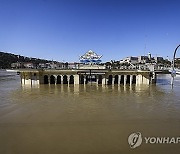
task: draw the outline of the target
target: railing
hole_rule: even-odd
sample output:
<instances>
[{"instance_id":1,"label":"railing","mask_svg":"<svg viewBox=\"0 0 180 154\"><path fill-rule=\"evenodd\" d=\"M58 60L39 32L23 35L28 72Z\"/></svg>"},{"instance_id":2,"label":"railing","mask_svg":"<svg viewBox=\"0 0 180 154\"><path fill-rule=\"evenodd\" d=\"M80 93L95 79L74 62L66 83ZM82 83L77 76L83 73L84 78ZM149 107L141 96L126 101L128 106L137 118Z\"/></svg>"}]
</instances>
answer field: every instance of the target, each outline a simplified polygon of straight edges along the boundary
<instances>
[{"instance_id":1,"label":"railing","mask_svg":"<svg viewBox=\"0 0 180 154\"><path fill-rule=\"evenodd\" d=\"M150 72L156 71L171 70L171 67L169 66L163 65L153 64L155 65L151 64L153 65L145 64L135 64L137 65L123 66L104 66L104 69L113 70L111 69L120 70L141 70L152 71ZM77 70L82 68L80 67L75 67L73 68L74 67L70 68L72 67L63 68L65 67L61 68L60 67L54 68L45 68L37 67L35 68L21 68L24 69L28 69L26 70L30 69L45 70ZM86 65L87 69L91 69L92 68L93 70L93 67L87 67ZM98 65L101 67L104 65Z\"/></svg>"},{"instance_id":2,"label":"railing","mask_svg":"<svg viewBox=\"0 0 180 154\"><path fill-rule=\"evenodd\" d=\"M169 66L165 66L153 65L147 66L149 65L137 65L135 66L127 66L113 67L105 67L108 69L112 69L127 70L141 70L154 71L163 70L161 71L166 70L170 70L170 67Z\"/></svg>"}]
</instances>

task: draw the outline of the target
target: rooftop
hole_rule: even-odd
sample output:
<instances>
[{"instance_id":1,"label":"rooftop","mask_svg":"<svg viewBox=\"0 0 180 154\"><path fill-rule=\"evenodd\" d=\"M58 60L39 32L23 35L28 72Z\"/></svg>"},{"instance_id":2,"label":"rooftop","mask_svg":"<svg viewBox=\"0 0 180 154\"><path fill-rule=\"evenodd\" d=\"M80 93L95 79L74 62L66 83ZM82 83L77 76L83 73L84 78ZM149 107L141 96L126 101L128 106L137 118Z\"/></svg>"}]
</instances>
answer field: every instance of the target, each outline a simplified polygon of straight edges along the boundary
<instances>
[{"instance_id":1,"label":"rooftop","mask_svg":"<svg viewBox=\"0 0 180 154\"><path fill-rule=\"evenodd\" d=\"M97 63L101 62L100 57L101 59L102 55L99 55L91 50L90 50L88 51L84 54L85 55L80 56L80 62L87 63Z\"/></svg>"}]
</instances>

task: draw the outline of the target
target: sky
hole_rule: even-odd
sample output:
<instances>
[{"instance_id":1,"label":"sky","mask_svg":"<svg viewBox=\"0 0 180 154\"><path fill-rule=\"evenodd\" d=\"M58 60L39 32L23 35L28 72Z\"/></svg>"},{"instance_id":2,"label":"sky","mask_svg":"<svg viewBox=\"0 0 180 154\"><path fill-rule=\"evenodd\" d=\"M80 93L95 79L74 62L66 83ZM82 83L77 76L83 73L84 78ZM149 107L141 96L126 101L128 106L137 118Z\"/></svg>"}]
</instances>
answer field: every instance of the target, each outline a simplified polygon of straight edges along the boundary
<instances>
[{"instance_id":1,"label":"sky","mask_svg":"<svg viewBox=\"0 0 180 154\"><path fill-rule=\"evenodd\" d=\"M149 51L154 56L160 56L172 58L174 50L179 43L180 45L180 1L172 0L0 0L0 51L8 52L25 56L68 62L79 62L79 57L89 50L94 50L98 55L103 55L102 59L103 61L118 60L128 56L134 56L147 55ZM180 57L180 52L176 55Z\"/></svg>"}]
</instances>

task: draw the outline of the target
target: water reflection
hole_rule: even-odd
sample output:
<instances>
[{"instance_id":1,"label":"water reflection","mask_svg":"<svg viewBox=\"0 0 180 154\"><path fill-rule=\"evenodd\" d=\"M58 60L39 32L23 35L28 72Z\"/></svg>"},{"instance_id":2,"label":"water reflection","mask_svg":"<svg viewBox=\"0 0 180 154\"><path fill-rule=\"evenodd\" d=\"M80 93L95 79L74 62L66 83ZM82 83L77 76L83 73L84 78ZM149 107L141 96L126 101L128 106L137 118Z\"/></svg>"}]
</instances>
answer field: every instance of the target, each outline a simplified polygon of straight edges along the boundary
<instances>
[{"instance_id":1,"label":"water reflection","mask_svg":"<svg viewBox=\"0 0 180 154\"><path fill-rule=\"evenodd\" d=\"M93 84L95 85L33 85L35 86L28 85L24 85L20 86L23 88L20 90L25 91L43 91L55 94L63 93L70 94L80 95L84 93L94 93L92 92L103 93L107 92L110 93L131 93L143 91L150 91L150 89L151 85L131 85L133 86L128 85L124 86L125 85L99 85Z\"/></svg>"}]
</instances>

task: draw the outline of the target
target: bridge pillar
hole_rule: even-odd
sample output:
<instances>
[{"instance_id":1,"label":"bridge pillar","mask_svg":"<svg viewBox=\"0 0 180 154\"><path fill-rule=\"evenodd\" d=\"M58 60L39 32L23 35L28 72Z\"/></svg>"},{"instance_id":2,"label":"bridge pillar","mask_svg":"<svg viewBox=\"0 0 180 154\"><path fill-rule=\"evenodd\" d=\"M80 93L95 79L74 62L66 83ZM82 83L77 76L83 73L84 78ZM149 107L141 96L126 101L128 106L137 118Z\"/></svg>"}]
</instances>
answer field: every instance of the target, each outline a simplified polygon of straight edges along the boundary
<instances>
[{"instance_id":1,"label":"bridge pillar","mask_svg":"<svg viewBox=\"0 0 180 154\"><path fill-rule=\"evenodd\" d=\"M148 79L144 76L143 75L143 80L142 84L149 84L149 79Z\"/></svg>"},{"instance_id":2,"label":"bridge pillar","mask_svg":"<svg viewBox=\"0 0 180 154\"><path fill-rule=\"evenodd\" d=\"M102 76L102 85L105 85L106 84L106 80L105 76Z\"/></svg>"},{"instance_id":3,"label":"bridge pillar","mask_svg":"<svg viewBox=\"0 0 180 154\"><path fill-rule=\"evenodd\" d=\"M143 82L142 77L142 75L140 73L138 76L137 74L136 82L138 85L143 83L142 80Z\"/></svg>"},{"instance_id":4,"label":"bridge pillar","mask_svg":"<svg viewBox=\"0 0 180 154\"><path fill-rule=\"evenodd\" d=\"M54 75L55 81L55 86L57 83L57 75Z\"/></svg>"},{"instance_id":5,"label":"bridge pillar","mask_svg":"<svg viewBox=\"0 0 180 154\"><path fill-rule=\"evenodd\" d=\"M112 85L114 85L115 78L116 77L112 76Z\"/></svg>"},{"instance_id":6,"label":"bridge pillar","mask_svg":"<svg viewBox=\"0 0 180 154\"><path fill-rule=\"evenodd\" d=\"M31 82L30 73L25 73L24 76L24 84L27 85L31 85Z\"/></svg>"},{"instance_id":7,"label":"bridge pillar","mask_svg":"<svg viewBox=\"0 0 180 154\"><path fill-rule=\"evenodd\" d=\"M133 75L130 75L130 87L132 84Z\"/></svg>"},{"instance_id":8,"label":"bridge pillar","mask_svg":"<svg viewBox=\"0 0 180 154\"><path fill-rule=\"evenodd\" d=\"M50 86L50 75L48 75L48 82Z\"/></svg>"},{"instance_id":9,"label":"bridge pillar","mask_svg":"<svg viewBox=\"0 0 180 154\"><path fill-rule=\"evenodd\" d=\"M39 78L39 76L35 73L31 73L31 78L30 76L31 80L31 85L38 85L40 83Z\"/></svg>"},{"instance_id":10,"label":"bridge pillar","mask_svg":"<svg viewBox=\"0 0 180 154\"><path fill-rule=\"evenodd\" d=\"M86 83L86 76L84 74L84 86Z\"/></svg>"},{"instance_id":11,"label":"bridge pillar","mask_svg":"<svg viewBox=\"0 0 180 154\"><path fill-rule=\"evenodd\" d=\"M141 73L140 77L139 84L143 84L143 75Z\"/></svg>"},{"instance_id":12,"label":"bridge pillar","mask_svg":"<svg viewBox=\"0 0 180 154\"><path fill-rule=\"evenodd\" d=\"M105 85L108 85L108 78L106 76L105 81Z\"/></svg>"},{"instance_id":13,"label":"bridge pillar","mask_svg":"<svg viewBox=\"0 0 180 154\"><path fill-rule=\"evenodd\" d=\"M25 83L25 79L23 78L21 78L21 84L24 85Z\"/></svg>"},{"instance_id":14,"label":"bridge pillar","mask_svg":"<svg viewBox=\"0 0 180 154\"><path fill-rule=\"evenodd\" d=\"M79 84L79 75L74 75L74 84Z\"/></svg>"},{"instance_id":15,"label":"bridge pillar","mask_svg":"<svg viewBox=\"0 0 180 154\"><path fill-rule=\"evenodd\" d=\"M59 75L61 76L61 84L63 84L63 75Z\"/></svg>"},{"instance_id":16,"label":"bridge pillar","mask_svg":"<svg viewBox=\"0 0 180 154\"><path fill-rule=\"evenodd\" d=\"M30 85L31 83L31 79L25 79L25 85Z\"/></svg>"},{"instance_id":17,"label":"bridge pillar","mask_svg":"<svg viewBox=\"0 0 180 154\"><path fill-rule=\"evenodd\" d=\"M120 85L121 77L121 75L118 75L118 85Z\"/></svg>"},{"instance_id":18,"label":"bridge pillar","mask_svg":"<svg viewBox=\"0 0 180 154\"><path fill-rule=\"evenodd\" d=\"M126 85L127 79L127 75L124 75L124 87Z\"/></svg>"},{"instance_id":19,"label":"bridge pillar","mask_svg":"<svg viewBox=\"0 0 180 154\"><path fill-rule=\"evenodd\" d=\"M98 80L99 82L98 74L96 77L96 83L98 86Z\"/></svg>"},{"instance_id":20,"label":"bridge pillar","mask_svg":"<svg viewBox=\"0 0 180 154\"><path fill-rule=\"evenodd\" d=\"M136 75L136 85L138 85L139 79L138 80L139 76L140 75Z\"/></svg>"},{"instance_id":21,"label":"bridge pillar","mask_svg":"<svg viewBox=\"0 0 180 154\"><path fill-rule=\"evenodd\" d=\"M155 72L153 72L152 75L151 79L151 83L156 83L156 80L157 76Z\"/></svg>"},{"instance_id":22,"label":"bridge pillar","mask_svg":"<svg viewBox=\"0 0 180 154\"><path fill-rule=\"evenodd\" d=\"M70 79L70 75L67 75L67 83L69 87Z\"/></svg>"}]
</instances>

